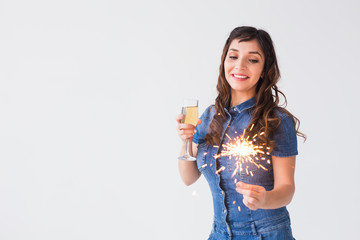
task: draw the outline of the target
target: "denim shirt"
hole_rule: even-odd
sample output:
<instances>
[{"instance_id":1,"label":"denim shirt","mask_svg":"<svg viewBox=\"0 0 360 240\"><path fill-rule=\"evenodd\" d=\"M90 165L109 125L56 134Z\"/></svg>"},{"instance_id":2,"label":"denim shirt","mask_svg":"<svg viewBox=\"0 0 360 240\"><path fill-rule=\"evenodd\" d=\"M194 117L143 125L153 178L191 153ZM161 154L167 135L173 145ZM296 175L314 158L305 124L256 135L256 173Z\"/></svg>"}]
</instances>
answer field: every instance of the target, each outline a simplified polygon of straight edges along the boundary
<instances>
[{"instance_id":1,"label":"denim shirt","mask_svg":"<svg viewBox=\"0 0 360 240\"><path fill-rule=\"evenodd\" d=\"M223 126L222 136L220 140L220 146L215 146L207 144L204 139L208 131L212 119L215 113L215 108L211 106L207 108L200 118L203 122L196 127L196 132L193 138L193 142L198 144L197 161L197 165L199 170L205 177L209 185L213 199L214 215L214 225L216 224L218 232L223 230L224 234L232 235L232 226L237 224L246 223L280 215L287 214L287 209L284 207L277 209L265 209L251 210L243 204L243 195L236 191L236 182L241 181L262 186L268 191L273 189L274 185L274 179L271 156L284 157L297 155L297 142L296 133L292 118L279 110L275 112L281 119L281 124L274 135L273 140L275 140L276 145L264 165L267 171L260 168L253 164L248 164L248 171L238 171L232 176L235 169L235 159L227 156L213 157L222 151L222 145L237 137L243 133L251 121L251 114L256 102L255 97L233 107L229 111L225 109L227 116ZM221 171L217 171L222 167L226 168ZM254 160L255 162L262 160Z\"/></svg>"}]
</instances>

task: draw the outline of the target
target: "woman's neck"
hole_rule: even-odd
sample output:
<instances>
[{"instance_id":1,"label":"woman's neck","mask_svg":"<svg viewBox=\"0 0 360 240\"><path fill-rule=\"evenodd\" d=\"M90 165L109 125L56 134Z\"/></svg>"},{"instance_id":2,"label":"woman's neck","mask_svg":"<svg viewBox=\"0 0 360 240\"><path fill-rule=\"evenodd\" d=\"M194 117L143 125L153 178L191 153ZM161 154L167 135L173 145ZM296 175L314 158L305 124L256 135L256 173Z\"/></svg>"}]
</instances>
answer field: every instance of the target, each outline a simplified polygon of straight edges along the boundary
<instances>
[{"instance_id":1,"label":"woman's neck","mask_svg":"<svg viewBox=\"0 0 360 240\"><path fill-rule=\"evenodd\" d=\"M231 98L231 104L230 102L231 106L229 107L232 107L240 104L250 99L256 95L254 94L246 94L232 93Z\"/></svg>"}]
</instances>

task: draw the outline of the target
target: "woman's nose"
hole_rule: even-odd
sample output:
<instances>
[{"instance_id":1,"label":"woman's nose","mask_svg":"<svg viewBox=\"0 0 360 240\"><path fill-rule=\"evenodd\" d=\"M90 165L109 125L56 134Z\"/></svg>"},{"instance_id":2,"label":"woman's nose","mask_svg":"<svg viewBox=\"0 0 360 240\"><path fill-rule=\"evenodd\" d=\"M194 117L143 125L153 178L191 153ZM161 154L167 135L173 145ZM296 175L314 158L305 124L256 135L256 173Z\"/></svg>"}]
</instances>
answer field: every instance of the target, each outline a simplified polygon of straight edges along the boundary
<instances>
[{"instance_id":1,"label":"woman's nose","mask_svg":"<svg viewBox=\"0 0 360 240\"><path fill-rule=\"evenodd\" d=\"M236 62L235 69L245 69L246 67L246 63L245 59L238 58L240 59Z\"/></svg>"}]
</instances>

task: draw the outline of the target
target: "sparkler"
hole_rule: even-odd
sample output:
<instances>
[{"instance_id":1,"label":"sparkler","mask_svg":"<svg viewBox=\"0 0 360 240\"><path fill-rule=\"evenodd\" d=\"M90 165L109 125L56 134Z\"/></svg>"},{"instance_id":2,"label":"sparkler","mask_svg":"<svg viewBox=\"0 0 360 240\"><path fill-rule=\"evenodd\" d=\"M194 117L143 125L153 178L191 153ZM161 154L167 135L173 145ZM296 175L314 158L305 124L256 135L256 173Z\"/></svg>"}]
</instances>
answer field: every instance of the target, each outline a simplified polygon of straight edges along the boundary
<instances>
[{"instance_id":1,"label":"sparkler","mask_svg":"<svg viewBox=\"0 0 360 240\"><path fill-rule=\"evenodd\" d=\"M216 154L213 158L217 159L221 156L228 156L230 160L231 158L235 158L235 169L232 175L233 178L237 172L241 172L245 170L247 174L253 176L253 172L249 170L249 164L243 168L243 164L247 163L255 165L258 169L262 168L263 170L268 171L268 169L264 167L261 163L255 163L254 159L263 161L268 164L270 164L269 158L266 162L266 156L270 156L269 150L271 149L265 145L267 144L256 144L256 138L259 134L260 136L264 134L263 132L256 134L249 140L250 136L245 137L245 129L243 134L233 139L232 140L228 134L225 136L229 138L230 142L222 145L223 149L220 154ZM226 168L223 166L215 173L218 173ZM252 125L249 131L251 131L254 125Z\"/></svg>"},{"instance_id":2,"label":"sparkler","mask_svg":"<svg viewBox=\"0 0 360 240\"><path fill-rule=\"evenodd\" d=\"M269 164L271 164L270 159L266 156L270 156L270 148L264 143L256 143L256 137L264 135L264 131L258 134L253 135L250 140L250 136L245 136L246 130L244 130L243 134L233 139L227 134L224 135L231 140L227 143L222 145L222 149L221 153L214 155L214 158L217 159L222 156L228 156L230 159L235 158L235 169L232 174L231 178L233 178L237 172L241 172L244 171L243 164L245 165L245 170L247 174L253 176L253 172L249 168L250 163L254 165L258 168L267 171L269 170L263 166L262 162ZM225 170L225 166L221 166L216 172L218 175L221 171ZM239 204L236 208L240 213L241 209ZM237 179L235 177L234 181L235 185L237 183ZM253 128L254 124L250 127L250 132ZM207 166L207 164L202 165L203 168ZM235 205L237 201L233 201L233 205ZM215 148L219 148L219 146L214 145ZM255 162L254 159L258 160L259 163ZM234 134L237 134L236 130ZM204 153L205 156L208 153ZM210 168L212 165L210 163Z\"/></svg>"}]
</instances>

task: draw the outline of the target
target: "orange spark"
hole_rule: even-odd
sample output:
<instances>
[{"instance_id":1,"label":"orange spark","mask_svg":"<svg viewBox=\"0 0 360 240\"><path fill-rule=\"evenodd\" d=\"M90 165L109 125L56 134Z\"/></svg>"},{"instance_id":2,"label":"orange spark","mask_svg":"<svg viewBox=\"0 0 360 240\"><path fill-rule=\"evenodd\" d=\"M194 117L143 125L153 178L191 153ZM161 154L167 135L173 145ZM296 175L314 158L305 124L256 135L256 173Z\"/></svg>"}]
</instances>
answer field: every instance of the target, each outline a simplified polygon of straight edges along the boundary
<instances>
[{"instance_id":1,"label":"orange spark","mask_svg":"<svg viewBox=\"0 0 360 240\"><path fill-rule=\"evenodd\" d=\"M222 171L226 169L225 168L223 165L221 168L216 171L216 175L217 174Z\"/></svg>"}]
</instances>

